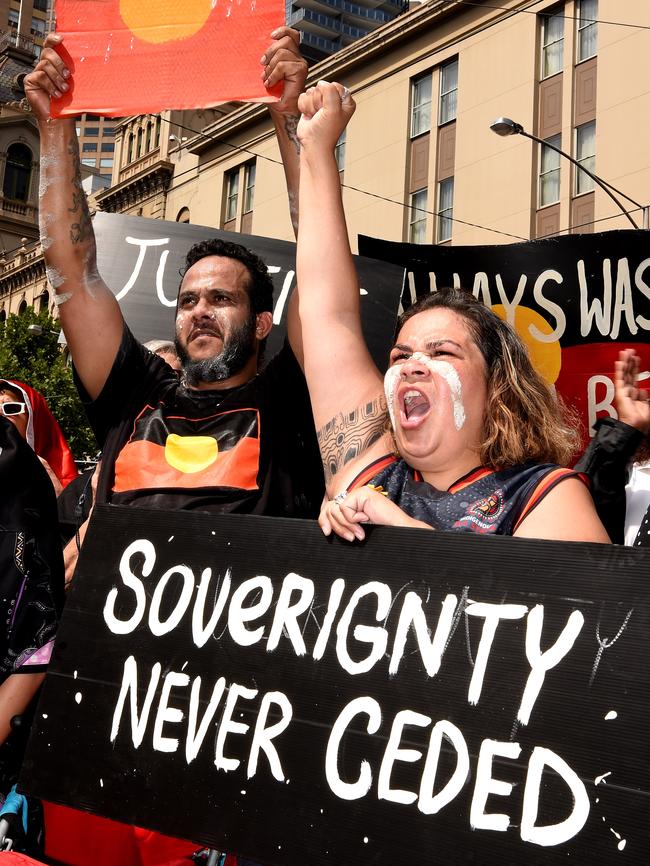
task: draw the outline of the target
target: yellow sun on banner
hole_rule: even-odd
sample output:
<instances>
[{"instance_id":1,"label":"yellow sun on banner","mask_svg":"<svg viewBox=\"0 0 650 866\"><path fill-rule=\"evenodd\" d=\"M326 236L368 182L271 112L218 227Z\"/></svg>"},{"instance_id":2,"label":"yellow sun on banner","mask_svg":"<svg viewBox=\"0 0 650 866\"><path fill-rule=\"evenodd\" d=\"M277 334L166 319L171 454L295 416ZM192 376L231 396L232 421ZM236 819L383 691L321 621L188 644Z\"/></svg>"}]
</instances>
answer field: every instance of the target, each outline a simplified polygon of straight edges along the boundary
<instances>
[{"instance_id":1,"label":"yellow sun on banner","mask_svg":"<svg viewBox=\"0 0 650 866\"><path fill-rule=\"evenodd\" d=\"M161 43L188 38L196 33L204 26L214 5L212 0L120 0L119 6L122 19L135 36L148 43Z\"/></svg>"},{"instance_id":2,"label":"yellow sun on banner","mask_svg":"<svg viewBox=\"0 0 650 866\"><path fill-rule=\"evenodd\" d=\"M554 329L539 313L525 306L517 306L515 310L515 317L514 326L519 336L525 344L534 367L548 384L555 384L560 372L562 363L562 351L559 341L544 342L534 337L529 328L533 326L544 335L550 335ZM495 305L491 308L495 314L507 322L507 314L504 305Z\"/></svg>"}]
</instances>

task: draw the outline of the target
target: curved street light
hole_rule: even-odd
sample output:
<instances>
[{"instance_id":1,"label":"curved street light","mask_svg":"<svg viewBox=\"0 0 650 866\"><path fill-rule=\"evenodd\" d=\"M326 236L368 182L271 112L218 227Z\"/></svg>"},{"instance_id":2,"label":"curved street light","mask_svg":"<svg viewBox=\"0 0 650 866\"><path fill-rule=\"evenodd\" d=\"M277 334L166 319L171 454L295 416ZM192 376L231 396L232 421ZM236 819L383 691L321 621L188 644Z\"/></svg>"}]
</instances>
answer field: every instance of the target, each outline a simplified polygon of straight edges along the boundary
<instances>
[{"instance_id":1,"label":"curved street light","mask_svg":"<svg viewBox=\"0 0 650 866\"><path fill-rule=\"evenodd\" d=\"M640 209L644 215L644 227L648 228L648 209L615 187L592 172L567 153L549 142L542 139L537 136L526 131L522 125L507 117L499 117L490 124L490 130L503 137L519 134L547 147L564 157L586 174L608 195L631 223L636 230L640 228L620 200L615 196L614 192L626 199Z\"/></svg>"}]
</instances>

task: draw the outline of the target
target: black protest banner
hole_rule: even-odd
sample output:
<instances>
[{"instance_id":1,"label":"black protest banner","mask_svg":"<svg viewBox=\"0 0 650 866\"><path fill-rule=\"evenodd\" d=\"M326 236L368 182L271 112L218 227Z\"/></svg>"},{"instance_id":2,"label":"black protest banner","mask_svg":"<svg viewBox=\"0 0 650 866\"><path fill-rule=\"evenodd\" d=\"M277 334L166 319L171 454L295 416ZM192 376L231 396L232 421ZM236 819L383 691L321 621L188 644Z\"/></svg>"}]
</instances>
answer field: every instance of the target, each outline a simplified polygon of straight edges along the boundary
<instances>
[{"instance_id":1,"label":"black protest banner","mask_svg":"<svg viewBox=\"0 0 650 866\"><path fill-rule=\"evenodd\" d=\"M650 699L649 553L634 549L374 527L366 543L353 545L323 537L316 523L257 517L158 512L103 506L97 509L84 545L33 730L21 785L34 795L241 854L268 864L370 863L385 866L412 862L510 864L646 862L650 841L649 709Z\"/></svg>"},{"instance_id":2,"label":"black protest banner","mask_svg":"<svg viewBox=\"0 0 650 866\"><path fill-rule=\"evenodd\" d=\"M295 244L273 239L223 231L209 227L98 212L92 220L97 240L99 272L118 299L125 320L141 343L153 339L173 339L176 302L180 280L179 270L183 267L186 253L193 244L214 237L244 245L260 256L267 265L274 284L274 327L268 339L267 357L271 357L281 346L285 336L287 300L295 285ZM392 340L397 310L404 283L404 269L396 266L387 267L386 263L355 257L361 287L361 310L364 332L374 360L381 369L385 369Z\"/></svg>"},{"instance_id":3,"label":"black protest banner","mask_svg":"<svg viewBox=\"0 0 650 866\"><path fill-rule=\"evenodd\" d=\"M455 285L467 288L515 327L527 345L537 369L581 415L588 430L599 416L615 416L613 375L614 363L621 348L634 347L641 357L643 378L650 378L650 232L629 230L551 238L523 243L492 246L440 246L397 243L359 236L359 253L407 268L406 304L436 288Z\"/></svg>"}]
</instances>

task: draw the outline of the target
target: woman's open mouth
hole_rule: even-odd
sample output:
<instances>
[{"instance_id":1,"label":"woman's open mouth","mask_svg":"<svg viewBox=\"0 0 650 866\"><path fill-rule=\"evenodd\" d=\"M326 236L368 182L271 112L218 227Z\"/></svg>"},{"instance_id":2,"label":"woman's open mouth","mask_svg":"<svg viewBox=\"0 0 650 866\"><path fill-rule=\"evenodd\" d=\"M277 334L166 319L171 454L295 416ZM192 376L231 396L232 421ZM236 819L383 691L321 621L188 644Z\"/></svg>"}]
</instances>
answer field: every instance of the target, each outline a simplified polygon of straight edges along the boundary
<instances>
[{"instance_id":1,"label":"woman's open mouth","mask_svg":"<svg viewBox=\"0 0 650 866\"><path fill-rule=\"evenodd\" d=\"M411 387L408 387L401 391L398 397L400 412L400 426L405 429L414 429L421 425L431 410L431 405L427 397L420 391Z\"/></svg>"}]
</instances>

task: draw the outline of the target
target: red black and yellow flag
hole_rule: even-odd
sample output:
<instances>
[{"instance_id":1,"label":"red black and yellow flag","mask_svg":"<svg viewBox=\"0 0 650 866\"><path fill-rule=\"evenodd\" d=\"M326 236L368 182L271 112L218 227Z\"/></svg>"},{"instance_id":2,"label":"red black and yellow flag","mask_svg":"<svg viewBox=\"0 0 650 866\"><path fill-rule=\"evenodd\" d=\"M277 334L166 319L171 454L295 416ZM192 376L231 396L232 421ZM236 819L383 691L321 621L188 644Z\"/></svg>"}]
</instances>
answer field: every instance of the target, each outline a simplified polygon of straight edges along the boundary
<instances>
[{"instance_id":1,"label":"red black and yellow flag","mask_svg":"<svg viewBox=\"0 0 650 866\"><path fill-rule=\"evenodd\" d=\"M206 418L194 419L178 416L164 416L160 407L147 406L136 419L132 434L118 455L115 465L114 493L146 489L192 489L216 487L256 490L260 455L260 422L258 410L251 408L240 408L219 413Z\"/></svg>"},{"instance_id":2,"label":"red black and yellow flag","mask_svg":"<svg viewBox=\"0 0 650 866\"><path fill-rule=\"evenodd\" d=\"M87 112L113 116L153 113L166 109L201 108L232 100L267 102L279 95L282 85L269 92L262 84L260 58L270 43L270 33L284 23L284 0L56 0L57 32L65 38L59 51L72 70L71 88L62 98L53 101L53 116L67 116Z\"/></svg>"}]
</instances>

